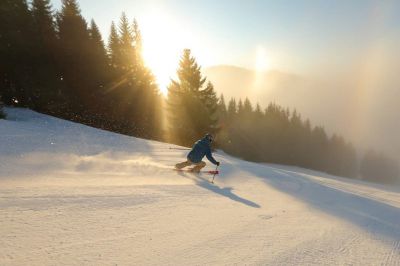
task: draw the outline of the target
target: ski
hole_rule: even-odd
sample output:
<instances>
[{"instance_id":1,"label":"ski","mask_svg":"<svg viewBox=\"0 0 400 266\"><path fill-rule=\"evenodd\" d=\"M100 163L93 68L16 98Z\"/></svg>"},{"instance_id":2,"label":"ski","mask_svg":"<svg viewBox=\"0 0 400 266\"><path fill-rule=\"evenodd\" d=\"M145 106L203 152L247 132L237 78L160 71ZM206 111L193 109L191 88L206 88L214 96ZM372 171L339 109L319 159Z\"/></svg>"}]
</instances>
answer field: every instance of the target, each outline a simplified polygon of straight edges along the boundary
<instances>
[{"instance_id":1,"label":"ski","mask_svg":"<svg viewBox=\"0 0 400 266\"><path fill-rule=\"evenodd\" d=\"M174 168L173 170L180 172L198 173L200 173L214 175L218 175L219 173L219 171L217 170L205 170L198 172L193 171L192 169L178 169Z\"/></svg>"}]
</instances>

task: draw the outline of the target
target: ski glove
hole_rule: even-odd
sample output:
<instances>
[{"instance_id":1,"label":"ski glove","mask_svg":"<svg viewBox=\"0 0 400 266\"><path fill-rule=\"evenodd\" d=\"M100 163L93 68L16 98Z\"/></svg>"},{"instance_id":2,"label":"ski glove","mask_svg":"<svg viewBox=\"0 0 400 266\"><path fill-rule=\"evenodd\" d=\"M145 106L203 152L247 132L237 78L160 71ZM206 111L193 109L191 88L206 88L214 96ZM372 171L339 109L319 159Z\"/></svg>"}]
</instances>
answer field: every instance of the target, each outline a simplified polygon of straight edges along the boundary
<instances>
[{"instance_id":1,"label":"ski glove","mask_svg":"<svg viewBox=\"0 0 400 266\"><path fill-rule=\"evenodd\" d=\"M216 165L219 166L220 164L220 162L217 162Z\"/></svg>"}]
</instances>

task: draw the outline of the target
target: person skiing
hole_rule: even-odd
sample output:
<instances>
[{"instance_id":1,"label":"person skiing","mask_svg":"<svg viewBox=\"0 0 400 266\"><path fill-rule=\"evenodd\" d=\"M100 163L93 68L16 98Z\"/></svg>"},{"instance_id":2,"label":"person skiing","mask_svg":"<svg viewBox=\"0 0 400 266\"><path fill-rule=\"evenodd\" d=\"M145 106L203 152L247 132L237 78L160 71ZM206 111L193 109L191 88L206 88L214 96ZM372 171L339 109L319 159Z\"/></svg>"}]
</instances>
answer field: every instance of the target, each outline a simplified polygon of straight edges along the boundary
<instances>
[{"instance_id":1,"label":"person skiing","mask_svg":"<svg viewBox=\"0 0 400 266\"><path fill-rule=\"evenodd\" d=\"M184 162L179 163L175 165L176 169L181 169L188 166L192 165L196 165L191 169L191 171L196 172L200 172L201 169L206 166L206 163L202 160L205 155L209 161L214 164L218 166L220 165L220 162L216 161L212 155L211 150L211 142L212 144L214 138L211 134L207 133L203 138L197 141L196 141L191 150L188 154L187 156L187 160Z\"/></svg>"}]
</instances>

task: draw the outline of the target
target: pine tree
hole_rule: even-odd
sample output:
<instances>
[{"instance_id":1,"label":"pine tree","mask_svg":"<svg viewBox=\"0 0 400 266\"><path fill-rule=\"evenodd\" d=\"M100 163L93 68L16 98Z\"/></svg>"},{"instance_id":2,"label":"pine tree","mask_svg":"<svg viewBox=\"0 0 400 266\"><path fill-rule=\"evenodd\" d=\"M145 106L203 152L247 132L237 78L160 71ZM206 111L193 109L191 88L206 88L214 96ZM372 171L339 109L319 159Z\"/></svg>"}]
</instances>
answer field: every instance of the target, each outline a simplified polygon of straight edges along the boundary
<instances>
[{"instance_id":1,"label":"pine tree","mask_svg":"<svg viewBox=\"0 0 400 266\"><path fill-rule=\"evenodd\" d=\"M133 40L135 48L137 64L141 65L145 64L144 63L142 56L143 51L142 36L138 23L136 19L135 18L132 25L133 39Z\"/></svg>"},{"instance_id":2,"label":"pine tree","mask_svg":"<svg viewBox=\"0 0 400 266\"><path fill-rule=\"evenodd\" d=\"M121 57L119 53L120 53L120 41L115 24L112 22L110 30L110 34L108 42L108 52L109 56L110 64L113 69L116 69L119 63Z\"/></svg>"},{"instance_id":3,"label":"pine tree","mask_svg":"<svg viewBox=\"0 0 400 266\"><path fill-rule=\"evenodd\" d=\"M119 64L122 69L128 72L130 71L134 71L135 64L136 54L134 43L134 37L132 29L125 13L122 13L120 20L119 28L120 44L120 48L119 46L121 56Z\"/></svg>"},{"instance_id":4,"label":"pine tree","mask_svg":"<svg viewBox=\"0 0 400 266\"><path fill-rule=\"evenodd\" d=\"M228 105L227 112L229 118L232 119L237 113L237 109L236 100L233 98L231 98Z\"/></svg>"},{"instance_id":5,"label":"pine tree","mask_svg":"<svg viewBox=\"0 0 400 266\"><path fill-rule=\"evenodd\" d=\"M125 13L122 13L117 31L112 24L110 39L109 38L110 58L114 68L113 75L113 93L116 103L116 113L121 133L135 135L140 127L138 119L139 119L138 107L136 103L138 103L137 94L138 88L136 83L135 62L135 51L133 41L134 37L132 31Z\"/></svg>"},{"instance_id":6,"label":"pine tree","mask_svg":"<svg viewBox=\"0 0 400 266\"><path fill-rule=\"evenodd\" d=\"M112 75L111 96L115 103L114 107L115 111L116 122L120 124L119 131L123 133L149 138L159 138L161 135L161 97L154 76L148 68L144 65L141 51L142 43L142 39L138 24L136 20L130 25L124 12L120 20L118 32L113 22L111 29L108 46L109 52L110 64L112 67Z\"/></svg>"},{"instance_id":7,"label":"pine tree","mask_svg":"<svg viewBox=\"0 0 400 266\"><path fill-rule=\"evenodd\" d=\"M34 68L34 60L32 56L32 52L35 46L35 42L33 30L33 19L26 0L2 0L0 3L0 62L3 62L0 65L0 92L6 104L10 105L25 106L30 106L31 102L30 96L33 85L32 73Z\"/></svg>"},{"instance_id":8,"label":"pine tree","mask_svg":"<svg viewBox=\"0 0 400 266\"><path fill-rule=\"evenodd\" d=\"M194 141L202 136L207 132L211 132L215 131L215 126L218 119L214 117L217 110L217 99L211 82L204 88L206 80L201 74L201 70L194 57L192 57L190 49L185 49L181 58L177 72L178 80L173 80L168 89L168 99L171 140L184 145L191 145Z\"/></svg>"},{"instance_id":9,"label":"pine tree","mask_svg":"<svg viewBox=\"0 0 400 266\"><path fill-rule=\"evenodd\" d=\"M312 132L313 149L310 150L310 154L311 152L313 157L313 161L312 168L315 169L325 171L327 170L328 164L327 159L325 155L328 148L328 137L323 127L319 126L316 126Z\"/></svg>"},{"instance_id":10,"label":"pine tree","mask_svg":"<svg viewBox=\"0 0 400 266\"><path fill-rule=\"evenodd\" d=\"M36 66L34 72L36 83L31 96L34 105L34 109L40 111L53 111L60 102L61 100L59 96L61 92L62 83L60 77L61 75L57 60L57 39L55 25L52 8L49 0L32 0L32 11L34 23L36 46L34 51L32 52L35 57L35 62Z\"/></svg>"},{"instance_id":11,"label":"pine tree","mask_svg":"<svg viewBox=\"0 0 400 266\"><path fill-rule=\"evenodd\" d=\"M92 18L91 23L89 30L90 48L90 50L94 52L93 53L95 56L99 58L99 60L103 61L102 64L107 63L106 55L107 57L107 55L103 40L99 30L98 27L93 19Z\"/></svg>"},{"instance_id":12,"label":"pine tree","mask_svg":"<svg viewBox=\"0 0 400 266\"><path fill-rule=\"evenodd\" d=\"M86 21L82 16L76 0L63 0L61 12L58 14L57 21L58 31L60 43L60 63L62 67L62 78L68 90L69 106L70 112L69 116L80 115L81 117L89 110L91 110L93 101L91 95L96 88L90 76L90 57L88 52L90 45L90 39Z\"/></svg>"},{"instance_id":13,"label":"pine tree","mask_svg":"<svg viewBox=\"0 0 400 266\"><path fill-rule=\"evenodd\" d=\"M244 114L248 119L252 115L253 109L252 105L249 99L248 100L247 96L243 104L243 110Z\"/></svg>"},{"instance_id":14,"label":"pine tree","mask_svg":"<svg viewBox=\"0 0 400 266\"><path fill-rule=\"evenodd\" d=\"M40 35L40 42L43 47L40 48L53 50L55 45L56 40L56 36L55 21L54 22L52 7L49 0L32 0L32 12L36 29L37 27L36 33Z\"/></svg>"},{"instance_id":15,"label":"pine tree","mask_svg":"<svg viewBox=\"0 0 400 266\"><path fill-rule=\"evenodd\" d=\"M215 134L218 130L217 126L219 118L218 107L218 99L215 92L213 84L211 82L207 82L207 83L206 87L202 90L200 92L200 98L203 104L205 114L202 117L202 122L199 126L199 128L211 133ZM200 120L199 123L200 124Z\"/></svg>"},{"instance_id":16,"label":"pine tree","mask_svg":"<svg viewBox=\"0 0 400 266\"><path fill-rule=\"evenodd\" d=\"M239 116L243 116L244 114L244 108L242 99L239 99L238 105L237 108L237 112Z\"/></svg>"},{"instance_id":17,"label":"pine tree","mask_svg":"<svg viewBox=\"0 0 400 266\"><path fill-rule=\"evenodd\" d=\"M222 93L221 95L218 102L218 111L220 119L225 120L227 116L227 107L225 101L224 95Z\"/></svg>"},{"instance_id":18,"label":"pine tree","mask_svg":"<svg viewBox=\"0 0 400 266\"><path fill-rule=\"evenodd\" d=\"M103 128L107 128L106 124L108 124L107 119L110 120L112 119L112 114L110 110L112 107L112 99L109 98L107 94L107 86L111 80L111 76L109 66L109 62L106 49L101 35L99 30L94 20L92 18L89 30L89 48L88 52L89 62L88 61L91 80L93 87L92 97L96 99L96 101L93 105L93 116L95 116L96 123Z\"/></svg>"},{"instance_id":19,"label":"pine tree","mask_svg":"<svg viewBox=\"0 0 400 266\"><path fill-rule=\"evenodd\" d=\"M365 180L381 183L400 184L400 170L398 162L390 158L381 152L379 152L372 150L368 150L364 155L362 159L360 167L360 171L361 177Z\"/></svg>"},{"instance_id":20,"label":"pine tree","mask_svg":"<svg viewBox=\"0 0 400 266\"><path fill-rule=\"evenodd\" d=\"M159 139L161 135L161 109L162 101L159 89L157 85L156 80L152 72L145 66L142 53L142 37L138 23L135 18L132 25L132 30L135 56L134 61L135 86L137 87L137 92L136 94L138 99L136 112L138 113L138 121L140 124L140 130L138 133L142 137Z\"/></svg>"},{"instance_id":21,"label":"pine tree","mask_svg":"<svg viewBox=\"0 0 400 266\"><path fill-rule=\"evenodd\" d=\"M227 134L228 118L228 113L226 104L225 99L223 94L222 93L218 100L217 105L217 112L219 120L218 123L218 139L217 143L218 147L223 147L229 140L229 135Z\"/></svg>"},{"instance_id":22,"label":"pine tree","mask_svg":"<svg viewBox=\"0 0 400 266\"><path fill-rule=\"evenodd\" d=\"M261 119L263 116L263 112L260 105L259 104L258 102L256 105L255 111L254 109L254 113L257 119Z\"/></svg>"}]
</instances>

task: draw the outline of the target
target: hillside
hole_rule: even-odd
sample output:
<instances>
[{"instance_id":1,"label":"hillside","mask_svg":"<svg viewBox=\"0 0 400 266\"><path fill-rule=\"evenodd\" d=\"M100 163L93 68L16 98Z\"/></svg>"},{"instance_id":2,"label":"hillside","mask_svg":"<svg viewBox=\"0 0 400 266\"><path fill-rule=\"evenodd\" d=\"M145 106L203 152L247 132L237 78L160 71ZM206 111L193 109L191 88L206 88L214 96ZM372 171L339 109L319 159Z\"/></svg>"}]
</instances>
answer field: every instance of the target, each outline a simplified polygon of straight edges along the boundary
<instances>
[{"instance_id":1,"label":"hillside","mask_svg":"<svg viewBox=\"0 0 400 266\"><path fill-rule=\"evenodd\" d=\"M219 150L215 156L222 164L214 185L207 180L211 176L174 172L171 166L185 158L185 151L170 149L173 145L115 134L22 109L6 108L8 119L0 121L0 265L242 265L400 265L400 191L390 187L337 177L309 170L286 166L250 163L227 155ZM207 169L214 169L208 162Z\"/></svg>"},{"instance_id":2,"label":"hillside","mask_svg":"<svg viewBox=\"0 0 400 266\"><path fill-rule=\"evenodd\" d=\"M349 107L348 98L342 91L337 88L333 88L332 84L328 84L315 78L311 79L299 75L275 70L271 70L266 72L259 72L245 68L227 65L220 65L209 67L204 69L204 74L214 85L218 95L223 94L227 103L230 98L241 99L249 98L253 105L259 103L262 107L266 107L269 103L273 102L285 108L295 109L305 118L310 119L313 124L318 125L322 125L331 133L335 132L350 138L353 141L357 142L349 132L349 122L344 118L348 116Z\"/></svg>"}]
</instances>

